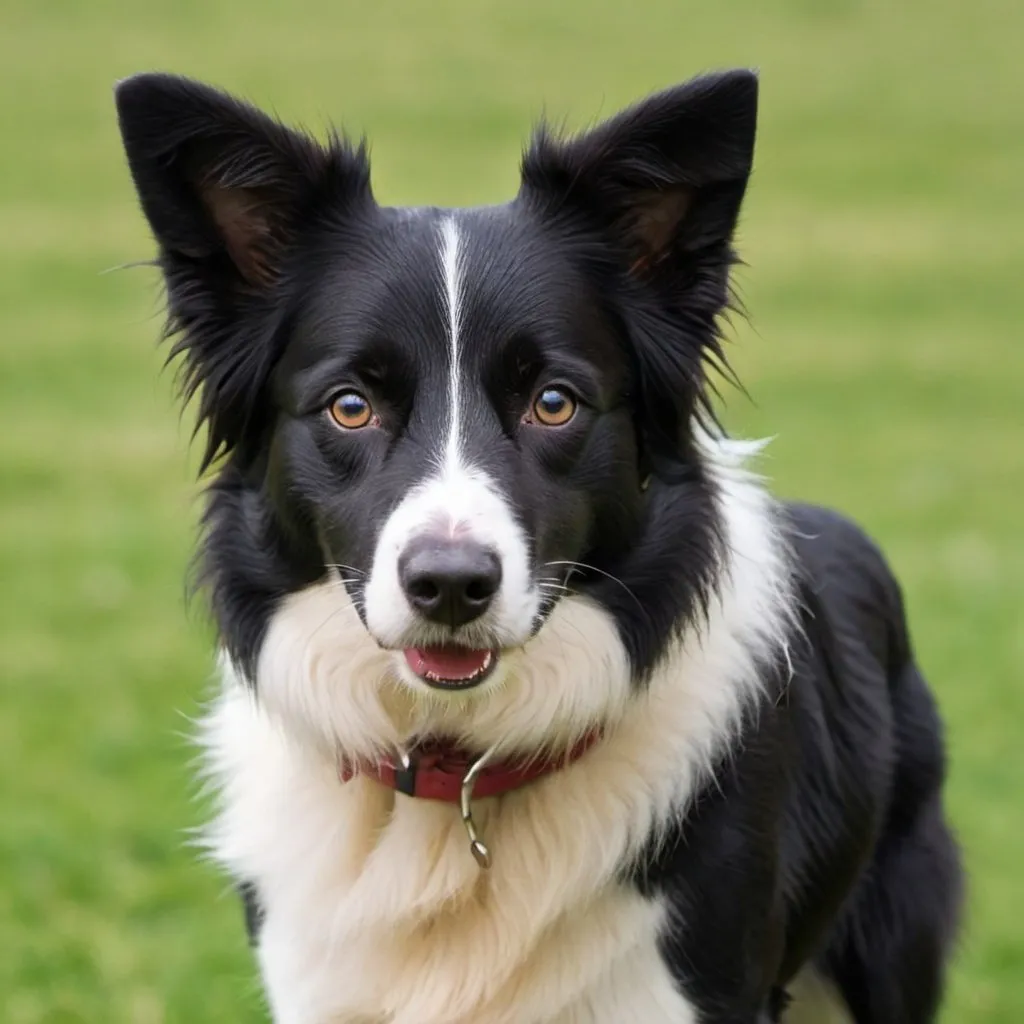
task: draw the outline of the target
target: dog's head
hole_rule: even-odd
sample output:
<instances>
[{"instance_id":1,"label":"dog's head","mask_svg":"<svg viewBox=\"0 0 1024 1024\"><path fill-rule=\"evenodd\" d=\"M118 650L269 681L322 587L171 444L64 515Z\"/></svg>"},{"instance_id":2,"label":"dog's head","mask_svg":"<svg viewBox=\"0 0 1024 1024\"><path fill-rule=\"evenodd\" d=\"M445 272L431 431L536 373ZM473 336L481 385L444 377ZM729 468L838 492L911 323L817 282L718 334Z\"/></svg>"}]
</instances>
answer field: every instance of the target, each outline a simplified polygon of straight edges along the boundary
<instances>
[{"instance_id":1,"label":"dog's head","mask_svg":"<svg viewBox=\"0 0 1024 1024\"><path fill-rule=\"evenodd\" d=\"M703 77L650 98L567 141L539 131L523 159L520 193L508 205L465 210L387 208L372 197L366 152L335 138L323 146L216 90L172 75L141 75L119 84L116 101L131 173L156 239L167 286L170 328L208 433L205 463L219 466L210 495L205 563L224 643L241 670L255 679L274 618L294 596L319 588L341 604L387 685L413 693L514 691L531 657L560 658L544 637L560 622L561 640L602 657L616 644L631 684L646 677L678 626L698 614L714 583L719 536L715 499L693 430L707 401L707 365L722 356L715 321L727 302L732 236L750 169L755 130L756 78L743 71ZM564 687L588 685L565 674Z\"/></svg>"}]
</instances>

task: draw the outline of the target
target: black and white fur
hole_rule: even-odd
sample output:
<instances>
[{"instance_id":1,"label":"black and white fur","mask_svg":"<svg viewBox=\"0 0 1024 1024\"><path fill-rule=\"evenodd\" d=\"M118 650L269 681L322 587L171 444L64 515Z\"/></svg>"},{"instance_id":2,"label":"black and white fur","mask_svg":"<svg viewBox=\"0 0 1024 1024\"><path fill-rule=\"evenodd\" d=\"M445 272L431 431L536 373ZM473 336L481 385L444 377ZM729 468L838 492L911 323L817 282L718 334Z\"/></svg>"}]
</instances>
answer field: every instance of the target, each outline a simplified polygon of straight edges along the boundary
<instances>
[{"instance_id":1,"label":"black and white fur","mask_svg":"<svg viewBox=\"0 0 1024 1024\"><path fill-rule=\"evenodd\" d=\"M959 859L940 807L945 758L936 708L911 654L899 589L874 545L832 511L775 502L745 464L754 447L723 438L710 415L708 367L723 360L716 323L729 299L730 245L753 159L757 84L750 72L704 76L656 95L571 140L538 133L523 160L521 192L506 206L464 210L382 208L372 199L366 153L335 137L325 147L213 89L174 76L140 75L117 86L118 112L131 172L157 241L187 394L197 396L215 476L208 492L201 565L221 637L223 690L203 726L207 765L221 795L209 849L242 888L271 1013L280 1024L738 1024L797 1019L789 997L810 977L858 1024L921 1024L934 1020L961 899ZM475 809L495 862L483 873L471 857L456 807L397 795L364 776L341 784L337 758L380 757L434 736L514 758L564 751L598 725L604 738L575 764ZM426 530L484 548L500 561L500 585L481 615L453 627L424 619L404 589L398 562ZM497 667L478 688L441 693L411 671L400 651L441 642L497 651ZM577 412L565 426L545 427L530 415L537 390L555 385L574 398ZM326 411L340 391L355 390L372 404L372 424L341 430Z\"/></svg>"}]
</instances>

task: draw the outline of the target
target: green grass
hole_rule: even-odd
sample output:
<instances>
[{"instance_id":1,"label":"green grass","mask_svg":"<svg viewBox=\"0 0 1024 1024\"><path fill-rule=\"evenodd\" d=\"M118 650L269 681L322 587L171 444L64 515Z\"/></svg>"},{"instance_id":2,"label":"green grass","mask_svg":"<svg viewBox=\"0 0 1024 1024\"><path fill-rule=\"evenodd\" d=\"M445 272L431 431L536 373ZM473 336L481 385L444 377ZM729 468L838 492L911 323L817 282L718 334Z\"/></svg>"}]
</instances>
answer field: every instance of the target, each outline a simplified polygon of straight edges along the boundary
<instances>
[{"instance_id":1,"label":"green grass","mask_svg":"<svg viewBox=\"0 0 1024 1024\"><path fill-rule=\"evenodd\" d=\"M159 327L157 282L148 268L103 275L102 270L152 253L120 154L110 94L114 80L136 70L163 67L211 79L319 129L332 117L373 136L376 192L384 201L464 204L502 199L515 188L517 155L531 119L542 110L579 125L645 92L707 67L746 63L763 69L763 131L740 239L749 266L739 278L753 321L736 325L734 360L755 401L732 394L730 421L745 433L776 435L766 466L780 492L843 506L882 541L905 585L918 651L948 720L952 765L949 801L971 872L970 916L944 1020L1012 1024L1024 1020L1024 752L1019 739L1024 706L1024 528L1024 345L1021 334L1024 239L1024 7L1016 0L811 0L718 2L358 2L7 0L0 21L0 737L0 1020L13 1024L92 1022L165 1024L264 1020L236 901L184 844L185 830L200 821L184 732L210 682L209 631L182 599L196 507L187 421L180 421L153 341Z\"/></svg>"}]
</instances>

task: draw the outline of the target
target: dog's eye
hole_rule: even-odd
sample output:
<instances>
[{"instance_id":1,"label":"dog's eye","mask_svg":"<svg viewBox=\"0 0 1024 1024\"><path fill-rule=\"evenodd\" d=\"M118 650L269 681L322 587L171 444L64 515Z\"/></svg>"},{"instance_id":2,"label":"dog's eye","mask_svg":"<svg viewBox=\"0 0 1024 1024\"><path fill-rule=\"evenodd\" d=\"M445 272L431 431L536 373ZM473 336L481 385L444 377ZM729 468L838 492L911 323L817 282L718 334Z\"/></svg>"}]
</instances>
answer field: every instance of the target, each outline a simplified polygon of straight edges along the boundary
<instances>
[{"instance_id":1,"label":"dog's eye","mask_svg":"<svg viewBox=\"0 0 1024 1024\"><path fill-rule=\"evenodd\" d=\"M349 390L341 393L333 400L329 408L329 413L334 423L345 429L358 429L368 425L374 419L372 407L367 399L358 392Z\"/></svg>"},{"instance_id":2,"label":"dog's eye","mask_svg":"<svg viewBox=\"0 0 1024 1024\"><path fill-rule=\"evenodd\" d=\"M561 426L569 422L575 414L577 407L576 399L566 389L559 387L549 386L544 388L536 395L526 422L534 422L545 426L554 427Z\"/></svg>"}]
</instances>

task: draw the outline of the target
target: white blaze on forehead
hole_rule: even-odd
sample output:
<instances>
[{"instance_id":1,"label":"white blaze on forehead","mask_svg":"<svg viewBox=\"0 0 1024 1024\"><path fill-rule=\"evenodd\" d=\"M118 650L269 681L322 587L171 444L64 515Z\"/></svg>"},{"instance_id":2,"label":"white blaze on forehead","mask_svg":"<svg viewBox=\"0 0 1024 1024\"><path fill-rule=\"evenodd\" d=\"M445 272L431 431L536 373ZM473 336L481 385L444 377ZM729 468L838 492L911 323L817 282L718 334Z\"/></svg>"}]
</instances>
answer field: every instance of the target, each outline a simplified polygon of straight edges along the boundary
<instances>
[{"instance_id":1,"label":"white blaze on forehead","mask_svg":"<svg viewBox=\"0 0 1024 1024\"><path fill-rule=\"evenodd\" d=\"M449 343L449 395L448 426L444 452L445 469L452 470L460 465L461 396L460 389L460 346L462 269L459 232L454 217L448 217L441 223L441 261Z\"/></svg>"},{"instance_id":2,"label":"white blaze on forehead","mask_svg":"<svg viewBox=\"0 0 1024 1024\"><path fill-rule=\"evenodd\" d=\"M529 637L539 607L540 595L532 580L529 543L513 507L480 457L478 465L467 465L463 417L467 383L461 358L465 266L463 240L455 216L447 216L438 224L438 251L441 274L440 288L448 343L448 408L444 434L432 474L412 485L381 528L371 570L364 589L366 625L380 644L392 648L446 643L452 630L424 621L408 602L398 570L401 556L412 540L426 532L438 531L472 540L495 552L502 566L502 583L487 613L460 631L460 642L469 647L517 646Z\"/></svg>"}]
</instances>

